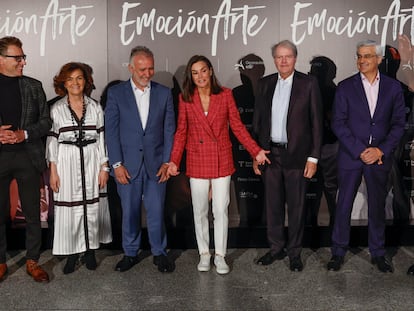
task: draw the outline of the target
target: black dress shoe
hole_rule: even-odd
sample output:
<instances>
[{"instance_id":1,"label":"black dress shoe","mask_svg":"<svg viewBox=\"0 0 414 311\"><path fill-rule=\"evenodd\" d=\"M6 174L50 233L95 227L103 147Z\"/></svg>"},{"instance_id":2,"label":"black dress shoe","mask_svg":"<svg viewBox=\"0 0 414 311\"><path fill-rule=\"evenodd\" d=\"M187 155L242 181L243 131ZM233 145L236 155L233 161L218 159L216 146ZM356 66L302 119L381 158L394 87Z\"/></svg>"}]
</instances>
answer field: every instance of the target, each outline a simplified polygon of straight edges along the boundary
<instances>
[{"instance_id":1,"label":"black dress shoe","mask_svg":"<svg viewBox=\"0 0 414 311\"><path fill-rule=\"evenodd\" d=\"M69 274L74 272L77 262L78 264L79 254L72 254L67 257L67 260L65 265L63 269L63 273L65 274Z\"/></svg>"},{"instance_id":2,"label":"black dress shoe","mask_svg":"<svg viewBox=\"0 0 414 311\"><path fill-rule=\"evenodd\" d=\"M85 263L87 269L92 270L96 270L97 266L96 258L95 256L95 252L96 251L88 249L90 250L87 250L82 258L82 262Z\"/></svg>"},{"instance_id":3,"label":"black dress shoe","mask_svg":"<svg viewBox=\"0 0 414 311\"><path fill-rule=\"evenodd\" d=\"M299 272L303 270L303 264L300 256L297 256L290 259L290 270L292 271Z\"/></svg>"},{"instance_id":4,"label":"black dress shoe","mask_svg":"<svg viewBox=\"0 0 414 311\"><path fill-rule=\"evenodd\" d=\"M393 268L391 262L383 256L380 256L376 257L372 257L371 262L373 264L377 266L378 270L385 273L388 272L393 272Z\"/></svg>"},{"instance_id":5,"label":"black dress shoe","mask_svg":"<svg viewBox=\"0 0 414 311\"><path fill-rule=\"evenodd\" d=\"M341 267L344 262L344 258L345 257L341 256L333 255L327 265L327 270L330 271L339 271Z\"/></svg>"},{"instance_id":6,"label":"black dress shoe","mask_svg":"<svg viewBox=\"0 0 414 311\"><path fill-rule=\"evenodd\" d=\"M414 275L414 265L410 266L407 272L408 275Z\"/></svg>"},{"instance_id":7,"label":"black dress shoe","mask_svg":"<svg viewBox=\"0 0 414 311\"><path fill-rule=\"evenodd\" d=\"M124 272L130 269L139 262L138 256L127 256L125 255L117 264L115 268L116 271Z\"/></svg>"},{"instance_id":8,"label":"black dress shoe","mask_svg":"<svg viewBox=\"0 0 414 311\"><path fill-rule=\"evenodd\" d=\"M162 272L173 272L175 269L175 263L169 259L166 255L159 255L153 257L153 261L154 265L157 265L159 271Z\"/></svg>"},{"instance_id":9,"label":"black dress shoe","mask_svg":"<svg viewBox=\"0 0 414 311\"><path fill-rule=\"evenodd\" d=\"M274 254L270 251L265 254L265 255L261 257L257 260L256 264L261 265L269 265L273 263L273 262L277 260L281 260L285 258L286 257L286 253L283 249L278 252L279 253Z\"/></svg>"}]
</instances>

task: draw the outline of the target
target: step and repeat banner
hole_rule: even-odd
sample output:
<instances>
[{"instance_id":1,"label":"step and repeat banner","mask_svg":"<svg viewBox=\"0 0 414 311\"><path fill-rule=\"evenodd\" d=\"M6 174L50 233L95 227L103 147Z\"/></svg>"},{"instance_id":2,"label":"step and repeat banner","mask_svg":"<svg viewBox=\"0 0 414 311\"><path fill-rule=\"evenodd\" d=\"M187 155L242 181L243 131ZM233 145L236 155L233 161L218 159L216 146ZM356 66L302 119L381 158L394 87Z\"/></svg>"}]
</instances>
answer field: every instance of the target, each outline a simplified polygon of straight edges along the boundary
<instances>
[{"instance_id":1,"label":"step and repeat banner","mask_svg":"<svg viewBox=\"0 0 414 311\"><path fill-rule=\"evenodd\" d=\"M250 129L254 106L254 96L257 80L276 71L269 47L281 40L288 39L294 42L298 48L297 69L306 73L310 71L310 62L314 57L321 56L329 59L333 73L332 79L335 84L356 72L355 47L358 41L371 38L382 44L386 51L383 67L388 70L397 63L395 76L407 86L407 127L406 134L396 155L396 162L387 203L387 218L411 218L412 202L412 170L414 159L411 154L413 137L410 91L414 90L414 6L412 0L369 0L365 1L349 0L280 1L272 0L215 0L205 1L183 0L145 0L137 1L103 0L45 0L29 1L2 0L0 11L0 36L13 35L22 39L24 52L28 55L25 74L41 80L48 98L54 98L53 78L62 65L70 61L81 61L93 67L95 88L91 96L98 100L108 83L129 78L127 67L131 48L137 45L146 45L154 52L156 73L154 79L170 87L176 100L181 88L184 68L189 58L195 54L203 54L211 60L221 84L232 89L243 121ZM237 171L232 178L231 201L229 212L230 227L264 225L263 190L260 179L252 173L252 162L244 148L234 139L233 146ZM169 180L166 206L168 222L171 226L186 226L192 223L190 193L187 178L183 175ZM320 204L319 222L329 219L325 199L319 204L320 178L312 179L308 199L311 209L317 210ZM367 219L366 190L362 183L356 199L352 217L356 219ZM48 198L47 177L43 176L46 196ZM17 198L12 198L11 203L19 205ZM117 200L112 199L113 205L120 205ZM50 213L52 204L46 199L49 209ZM117 193L108 193L114 197Z\"/></svg>"}]
</instances>

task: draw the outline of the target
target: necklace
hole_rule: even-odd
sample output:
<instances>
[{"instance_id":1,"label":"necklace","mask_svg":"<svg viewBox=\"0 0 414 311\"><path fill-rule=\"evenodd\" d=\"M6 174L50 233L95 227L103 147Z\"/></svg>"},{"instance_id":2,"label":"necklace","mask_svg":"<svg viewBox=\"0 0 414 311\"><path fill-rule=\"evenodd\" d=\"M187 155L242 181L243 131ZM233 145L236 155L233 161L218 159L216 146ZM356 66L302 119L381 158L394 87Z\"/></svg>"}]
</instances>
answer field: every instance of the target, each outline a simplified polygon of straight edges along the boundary
<instances>
[{"instance_id":1,"label":"necklace","mask_svg":"<svg viewBox=\"0 0 414 311\"><path fill-rule=\"evenodd\" d=\"M75 112L70 105L69 96L68 98L68 107L70 111L72 124L75 129L74 132L75 137L77 141L81 141L84 139L85 133L83 130L86 112L86 106L84 101L82 98L82 114L80 120L78 117Z\"/></svg>"}]
</instances>

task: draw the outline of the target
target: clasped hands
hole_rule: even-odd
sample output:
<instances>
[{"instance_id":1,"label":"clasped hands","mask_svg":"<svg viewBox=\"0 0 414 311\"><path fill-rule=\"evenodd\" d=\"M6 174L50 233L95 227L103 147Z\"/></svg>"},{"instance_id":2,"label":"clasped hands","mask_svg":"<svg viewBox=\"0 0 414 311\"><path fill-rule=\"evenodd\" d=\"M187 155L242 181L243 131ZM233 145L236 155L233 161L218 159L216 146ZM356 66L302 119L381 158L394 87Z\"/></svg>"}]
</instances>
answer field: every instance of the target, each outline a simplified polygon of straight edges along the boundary
<instances>
[{"instance_id":1,"label":"clasped hands","mask_svg":"<svg viewBox=\"0 0 414 311\"><path fill-rule=\"evenodd\" d=\"M270 151L262 149L258 154L253 160L253 170L256 175L261 175L262 173L262 172L259 167L265 165L267 162L267 164L271 164L271 162L267 157L266 155L270 153Z\"/></svg>"},{"instance_id":2,"label":"clasped hands","mask_svg":"<svg viewBox=\"0 0 414 311\"><path fill-rule=\"evenodd\" d=\"M25 139L25 135L24 130L18 130L14 131L10 129L13 126L9 125L4 125L0 126L0 143L3 144L14 144L23 142Z\"/></svg>"},{"instance_id":3,"label":"clasped hands","mask_svg":"<svg viewBox=\"0 0 414 311\"><path fill-rule=\"evenodd\" d=\"M371 165L369 164L374 164L376 161L378 165L379 165L383 164L382 159L383 153L379 148L375 147L369 147L365 149L360 155L361 160L366 164Z\"/></svg>"}]
</instances>

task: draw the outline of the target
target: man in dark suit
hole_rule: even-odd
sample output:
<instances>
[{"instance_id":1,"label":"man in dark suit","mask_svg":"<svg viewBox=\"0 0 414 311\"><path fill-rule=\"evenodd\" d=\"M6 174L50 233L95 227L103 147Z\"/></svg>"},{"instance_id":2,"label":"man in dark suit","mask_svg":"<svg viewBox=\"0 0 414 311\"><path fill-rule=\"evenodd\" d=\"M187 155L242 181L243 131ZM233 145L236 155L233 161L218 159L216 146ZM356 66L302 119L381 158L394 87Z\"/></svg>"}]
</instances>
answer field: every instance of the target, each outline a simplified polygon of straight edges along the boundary
<instances>
[{"instance_id":1,"label":"man in dark suit","mask_svg":"<svg viewBox=\"0 0 414 311\"><path fill-rule=\"evenodd\" d=\"M305 196L307 185L307 179L313 177L316 172L322 139L322 107L319 89L316 78L296 71L295 66L297 55L297 47L291 42L286 40L280 42L272 47L272 54L278 73L267 76L259 81L253 120L253 133L260 146L266 150L272 150L269 157L271 164L263 166L254 161L253 167L256 174L262 175L265 189L265 204L267 216L267 235L271 250L258 260L257 264L268 265L286 256L285 247L290 261L290 270L295 271L300 271L304 268L300 256L304 229L305 207ZM288 207L288 237L285 239L285 203Z\"/></svg>"},{"instance_id":2,"label":"man in dark suit","mask_svg":"<svg viewBox=\"0 0 414 311\"><path fill-rule=\"evenodd\" d=\"M41 240L40 201L40 179L42 171L46 168L45 153L45 147L41 138L47 134L51 126L51 121L44 91L40 82L36 80L23 75L23 68L26 63L26 57L22 49L22 43L17 37L2 37L0 41L0 92L1 96L0 105L0 248L0 280L4 278L7 271L6 258L6 222L9 211L9 187L12 180L16 179L19 189L21 203L26 222L26 269L36 282L49 282L49 276L38 264L38 260L40 256Z\"/></svg>"},{"instance_id":3,"label":"man in dark suit","mask_svg":"<svg viewBox=\"0 0 414 311\"><path fill-rule=\"evenodd\" d=\"M172 146L175 127L174 110L171 91L166 87L151 81L154 74L154 60L153 53L146 47L139 46L132 49L128 67L132 77L128 80L111 87L108 91L108 97L105 112L105 130L110 164L113 168L113 174L116 180L118 192L121 200L123 214L122 225L122 243L125 255L116 266L117 271L127 271L138 262L138 253L141 242L141 200L146 210L148 232L154 264L158 266L158 270L162 272L172 272L175 268L173 262L168 259L166 252L167 241L164 220L164 208L168 163Z\"/></svg>"},{"instance_id":4,"label":"man in dark suit","mask_svg":"<svg viewBox=\"0 0 414 311\"><path fill-rule=\"evenodd\" d=\"M384 246L385 238L385 201L387 194L387 182L393 159L393 153L403 134L405 122L405 112L403 92L399 82L380 73L378 67L382 60L382 48L373 41L369 40L358 43L356 53L358 73L344 80L338 85L333 109L332 128L339 141L338 164L338 181L339 191L336 216L332 237L332 257L327 266L328 270L336 271L340 269L349 244L350 224L350 218L354 200L363 176L367 187L368 199L368 244L372 262L383 272L392 272L393 268L390 259L386 258Z\"/></svg>"}]
</instances>

